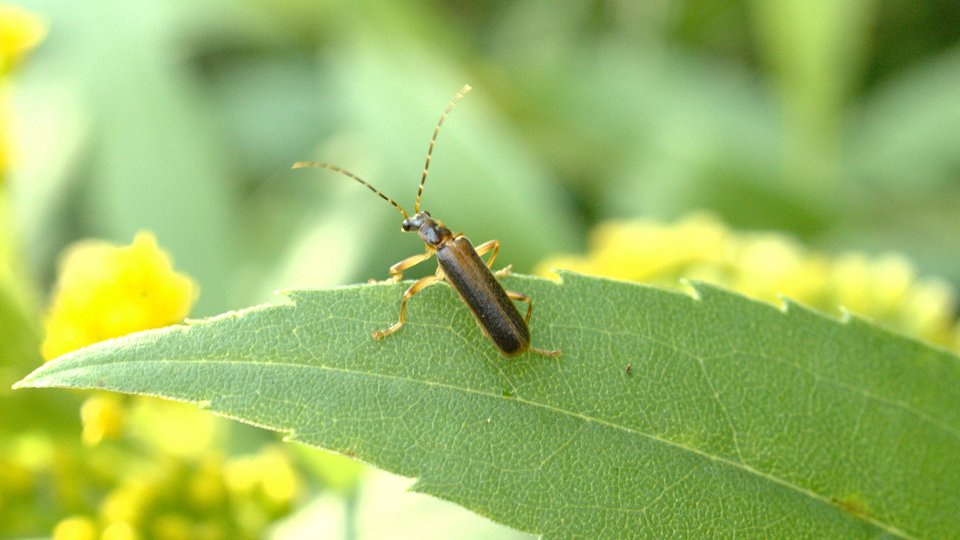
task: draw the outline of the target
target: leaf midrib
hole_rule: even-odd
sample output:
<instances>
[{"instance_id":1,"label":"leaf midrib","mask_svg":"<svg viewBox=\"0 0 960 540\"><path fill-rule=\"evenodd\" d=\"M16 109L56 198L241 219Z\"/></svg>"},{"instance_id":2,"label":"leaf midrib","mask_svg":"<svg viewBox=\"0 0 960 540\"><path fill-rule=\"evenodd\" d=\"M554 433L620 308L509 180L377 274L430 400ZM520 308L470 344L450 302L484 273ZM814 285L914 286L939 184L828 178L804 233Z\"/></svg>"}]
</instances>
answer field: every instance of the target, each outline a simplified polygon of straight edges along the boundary
<instances>
[{"instance_id":1,"label":"leaf midrib","mask_svg":"<svg viewBox=\"0 0 960 540\"><path fill-rule=\"evenodd\" d=\"M307 364L253 360L236 361L228 360L151 359L149 360L128 360L98 364L102 366L112 363L121 363L126 366L141 364L169 363L176 364L211 364L247 367L253 366L268 367L287 367L301 369L315 369L369 377L376 379L397 381L456 391L501 401L510 400L556 414L578 419L585 422L592 422L605 427L645 438L654 442L666 445L756 476L782 486L832 508L837 508L828 497L802 487L786 480L757 469L746 464L708 453L700 449L609 421L551 405L528 400L515 395L509 396L439 382L373 372L353 370L325 365ZM890 534L903 538L915 538L892 525L863 514L848 513L848 515L872 525ZM287 427L269 424L261 426L283 432L287 432L295 435L296 431ZM66 369L58 373L65 374L75 371L85 372L89 370L90 366ZM142 393L168 399L167 395L160 394ZM191 402L200 402L204 400L184 400ZM871 394L863 393L869 398ZM20 383L30 383L25 380Z\"/></svg>"}]
</instances>

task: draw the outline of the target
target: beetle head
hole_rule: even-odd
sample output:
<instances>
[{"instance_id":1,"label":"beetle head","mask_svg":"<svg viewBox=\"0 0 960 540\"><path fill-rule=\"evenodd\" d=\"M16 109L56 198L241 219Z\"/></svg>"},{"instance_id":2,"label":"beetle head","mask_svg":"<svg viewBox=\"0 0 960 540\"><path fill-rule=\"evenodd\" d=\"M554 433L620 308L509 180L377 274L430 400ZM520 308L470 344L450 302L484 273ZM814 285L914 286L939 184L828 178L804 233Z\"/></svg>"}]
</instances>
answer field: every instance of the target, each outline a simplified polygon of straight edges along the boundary
<instances>
[{"instance_id":1,"label":"beetle head","mask_svg":"<svg viewBox=\"0 0 960 540\"><path fill-rule=\"evenodd\" d=\"M402 231L406 232L417 231L421 229L426 223L432 221L430 214L426 211L422 211L409 218L404 219L401 226Z\"/></svg>"}]
</instances>

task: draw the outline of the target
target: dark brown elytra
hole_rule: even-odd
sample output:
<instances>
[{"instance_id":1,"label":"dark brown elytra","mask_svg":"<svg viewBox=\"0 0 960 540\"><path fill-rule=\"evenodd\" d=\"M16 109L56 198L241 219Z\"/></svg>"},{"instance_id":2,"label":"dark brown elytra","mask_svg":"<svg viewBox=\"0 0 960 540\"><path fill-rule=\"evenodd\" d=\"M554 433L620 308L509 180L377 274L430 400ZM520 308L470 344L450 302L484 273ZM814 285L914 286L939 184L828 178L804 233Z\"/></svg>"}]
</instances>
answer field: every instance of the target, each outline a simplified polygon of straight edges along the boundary
<instances>
[{"instance_id":1,"label":"dark brown elytra","mask_svg":"<svg viewBox=\"0 0 960 540\"><path fill-rule=\"evenodd\" d=\"M425 244L425 253L412 256L393 265L389 268L390 280L396 282L402 280L402 272L436 255L439 264L435 274L417 280L404 293L401 301L399 320L390 327L373 333L373 339L380 340L399 330L405 323L407 301L415 294L434 283L445 281L451 285L471 311L482 331L505 356L513 356L529 351L548 356L559 356L560 350L543 350L531 346L529 324L532 311L532 299L527 295L505 290L496 278L509 272L509 267L494 273L491 269L499 249L499 241L492 240L475 247L462 233L454 234L441 222L425 211L420 211L420 203L438 133L448 115L459 100L472 89L466 84L447 105L435 127L430 142L416 198L414 215L410 216L401 205L358 176L335 165L319 162L296 162L292 168L318 167L342 174L362 184L399 210L404 219L400 228L406 232L416 231ZM521 316L513 301L520 301L528 304L525 317ZM486 263L480 257L489 251L490 256Z\"/></svg>"}]
</instances>

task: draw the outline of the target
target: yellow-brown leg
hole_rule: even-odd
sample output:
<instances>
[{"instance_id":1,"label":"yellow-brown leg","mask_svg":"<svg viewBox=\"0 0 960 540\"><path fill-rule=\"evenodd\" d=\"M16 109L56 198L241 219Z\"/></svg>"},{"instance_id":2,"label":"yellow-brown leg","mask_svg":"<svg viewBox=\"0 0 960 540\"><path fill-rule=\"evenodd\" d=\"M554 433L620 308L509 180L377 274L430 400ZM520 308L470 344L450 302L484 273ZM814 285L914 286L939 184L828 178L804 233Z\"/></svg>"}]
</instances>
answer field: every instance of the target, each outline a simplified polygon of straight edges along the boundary
<instances>
[{"instance_id":1,"label":"yellow-brown leg","mask_svg":"<svg viewBox=\"0 0 960 540\"><path fill-rule=\"evenodd\" d=\"M493 251L487 263L488 268L492 269L493 264L499 251L500 246L498 240L491 240L479 245L476 249L477 254L481 256L489 251ZM510 273L512 265L509 265L493 273L495 277L502 277Z\"/></svg>"},{"instance_id":2,"label":"yellow-brown leg","mask_svg":"<svg viewBox=\"0 0 960 540\"><path fill-rule=\"evenodd\" d=\"M377 331L372 334L375 340L380 340L399 330L403 325L405 321L405 311L407 302L413 295L430 285L440 280L436 275L421 278L408 288L404 294L401 303L399 321L387 329Z\"/></svg>"},{"instance_id":3,"label":"yellow-brown leg","mask_svg":"<svg viewBox=\"0 0 960 540\"><path fill-rule=\"evenodd\" d=\"M393 265L389 269L390 281L399 282L402 278L402 272L428 259L434 255L434 251L429 249L426 253L415 255L407 258Z\"/></svg>"},{"instance_id":4,"label":"yellow-brown leg","mask_svg":"<svg viewBox=\"0 0 960 540\"><path fill-rule=\"evenodd\" d=\"M525 302L528 306L527 312L525 318L525 322L529 327L529 323L532 313L532 298L529 296L524 294L511 291L505 291L511 300ZM537 354L553 357L558 357L562 351L558 350L547 350L536 348L531 346L528 350Z\"/></svg>"},{"instance_id":5,"label":"yellow-brown leg","mask_svg":"<svg viewBox=\"0 0 960 540\"><path fill-rule=\"evenodd\" d=\"M475 248L478 255L483 256L486 252L493 251L487 262L488 268L492 269L494 261L499 251L500 246L499 241L494 239L481 244Z\"/></svg>"},{"instance_id":6,"label":"yellow-brown leg","mask_svg":"<svg viewBox=\"0 0 960 540\"><path fill-rule=\"evenodd\" d=\"M528 307L527 312L525 318L525 322L528 326L531 317L532 311L532 300L529 296L524 294L511 291L506 291L508 297L512 300L527 303Z\"/></svg>"}]
</instances>

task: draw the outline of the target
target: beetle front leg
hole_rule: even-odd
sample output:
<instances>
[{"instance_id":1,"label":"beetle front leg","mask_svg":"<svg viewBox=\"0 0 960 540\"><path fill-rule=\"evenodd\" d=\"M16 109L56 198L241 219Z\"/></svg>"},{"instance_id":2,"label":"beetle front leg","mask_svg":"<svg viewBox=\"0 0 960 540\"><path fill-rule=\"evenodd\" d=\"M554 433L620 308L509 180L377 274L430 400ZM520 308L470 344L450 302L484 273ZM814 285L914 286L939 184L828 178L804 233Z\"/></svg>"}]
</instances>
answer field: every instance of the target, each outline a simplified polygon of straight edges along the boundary
<instances>
[{"instance_id":1,"label":"beetle front leg","mask_svg":"<svg viewBox=\"0 0 960 540\"><path fill-rule=\"evenodd\" d=\"M395 332L401 328L405 322L405 315L406 305L409 299L418 292L441 280L435 275L421 278L408 288L404 294L401 303L399 321L390 327L384 330L375 331L372 335L375 340L379 340L384 338Z\"/></svg>"},{"instance_id":2,"label":"beetle front leg","mask_svg":"<svg viewBox=\"0 0 960 540\"><path fill-rule=\"evenodd\" d=\"M402 279L402 272L412 267L425 261L434 255L434 251L429 249L426 253L415 255L407 258L391 266L388 271L390 276L388 279L389 281L398 282Z\"/></svg>"}]
</instances>

